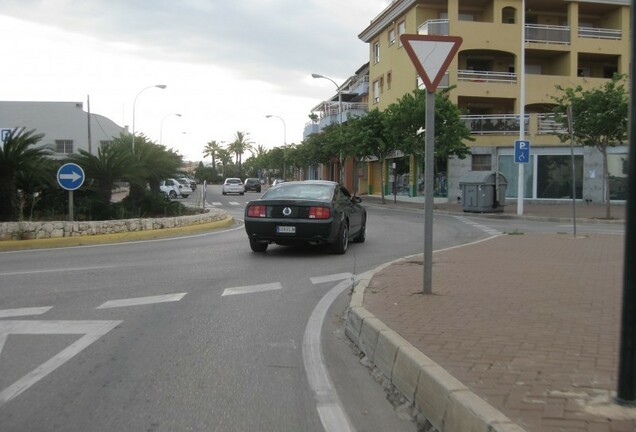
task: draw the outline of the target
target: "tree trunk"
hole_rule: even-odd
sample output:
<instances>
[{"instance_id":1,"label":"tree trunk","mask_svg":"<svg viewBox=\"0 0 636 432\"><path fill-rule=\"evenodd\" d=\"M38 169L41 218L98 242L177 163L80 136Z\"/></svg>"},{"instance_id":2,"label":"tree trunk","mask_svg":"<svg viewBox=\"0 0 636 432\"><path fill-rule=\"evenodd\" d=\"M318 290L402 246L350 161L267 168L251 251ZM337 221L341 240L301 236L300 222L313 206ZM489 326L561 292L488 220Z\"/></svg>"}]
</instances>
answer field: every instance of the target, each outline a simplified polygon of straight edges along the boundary
<instances>
[{"instance_id":1,"label":"tree trunk","mask_svg":"<svg viewBox=\"0 0 636 432\"><path fill-rule=\"evenodd\" d=\"M601 150L603 157L603 184L604 200L606 207L606 216L605 214L606 219L611 219L611 209L609 185L608 159L607 154L607 148L605 147Z\"/></svg>"}]
</instances>

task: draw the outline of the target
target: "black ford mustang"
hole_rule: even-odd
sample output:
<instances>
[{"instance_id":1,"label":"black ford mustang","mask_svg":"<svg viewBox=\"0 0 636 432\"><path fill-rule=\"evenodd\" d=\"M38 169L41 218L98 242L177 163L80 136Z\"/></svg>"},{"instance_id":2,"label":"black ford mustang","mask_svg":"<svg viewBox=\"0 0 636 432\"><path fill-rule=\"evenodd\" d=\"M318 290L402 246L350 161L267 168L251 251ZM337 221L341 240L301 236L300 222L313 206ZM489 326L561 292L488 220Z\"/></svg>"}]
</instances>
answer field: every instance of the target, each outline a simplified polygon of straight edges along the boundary
<instances>
[{"instance_id":1,"label":"black ford mustang","mask_svg":"<svg viewBox=\"0 0 636 432\"><path fill-rule=\"evenodd\" d=\"M360 198L351 196L347 189L337 183L329 181L308 180L302 181L286 182L271 188L263 194L261 198L248 203L245 210L245 227L252 250L256 252L264 252L270 243L285 245L308 243L329 245L334 253L342 254L346 252L349 242L365 242L367 212L360 204Z\"/></svg>"}]
</instances>

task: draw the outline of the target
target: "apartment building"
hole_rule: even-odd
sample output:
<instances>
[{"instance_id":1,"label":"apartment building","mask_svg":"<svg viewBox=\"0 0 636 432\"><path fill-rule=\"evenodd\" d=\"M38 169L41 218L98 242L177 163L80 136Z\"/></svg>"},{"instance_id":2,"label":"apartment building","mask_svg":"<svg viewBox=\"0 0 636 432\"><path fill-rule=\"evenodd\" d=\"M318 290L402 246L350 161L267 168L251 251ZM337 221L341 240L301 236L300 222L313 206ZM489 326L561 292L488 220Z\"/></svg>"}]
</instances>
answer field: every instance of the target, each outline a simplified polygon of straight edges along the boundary
<instances>
[{"instance_id":1,"label":"apartment building","mask_svg":"<svg viewBox=\"0 0 636 432\"><path fill-rule=\"evenodd\" d=\"M551 114L557 92L554 86L591 88L602 86L615 72L627 75L630 59L630 0L395 0L358 35L369 47L369 108L384 109L403 95L423 86L399 39L401 34L449 35L463 37L463 42L440 87L454 85L450 97L459 107L475 141L469 143L472 155L462 160L453 158L436 172L436 194L454 201L460 194L459 179L470 171L495 170L504 173L508 184L506 196L517 198L518 165L514 163L514 141L519 139L521 102L524 101L524 139L531 142L531 161L524 169L524 198L538 200L572 199L570 147L560 142L555 134L557 126ZM603 167L601 154L593 148L574 146L576 198L603 201ZM627 145L618 145L611 149L609 157L610 197L614 200L625 200ZM422 178L423 162L397 153L392 161L397 166L396 181L402 178L411 185L403 193L418 194L421 190L416 180ZM381 185L378 174L369 179L370 193L379 193ZM525 81L525 96L521 98L522 81Z\"/></svg>"},{"instance_id":2,"label":"apartment building","mask_svg":"<svg viewBox=\"0 0 636 432\"><path fill-rule=\"evenodd\" d=\"M35 129L37 133L45 134L40 145L46 145L54 151L53 157L61 159L81 149L89 152L89 126L90 128L90 147L92 154L97 154L97 149L108 145L126 129L119 126L108 118L101 115L90 113L90 122L88 112L84 111L82 102L48 102L0 101L0 129L3 134L15 128Z\"/></svg>"}]
</instances>

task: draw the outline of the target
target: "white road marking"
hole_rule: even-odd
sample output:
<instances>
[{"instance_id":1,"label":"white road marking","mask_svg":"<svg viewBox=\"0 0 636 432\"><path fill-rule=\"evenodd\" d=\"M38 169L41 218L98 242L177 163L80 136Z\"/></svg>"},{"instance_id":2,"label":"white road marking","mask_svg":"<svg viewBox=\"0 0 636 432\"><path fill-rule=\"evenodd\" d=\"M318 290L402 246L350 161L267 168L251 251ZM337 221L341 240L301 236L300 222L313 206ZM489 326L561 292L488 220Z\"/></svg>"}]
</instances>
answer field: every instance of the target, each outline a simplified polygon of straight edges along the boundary
<instances>
[{"instance_id":1,"label":"white road marking","mask_svg":"<svg viewBox=\"0 0 636 432\"><path fill-rule=\"evenodd\" d=\"M310 278L311 283L315 285L316 284L318 284L330 282L339 281L352 278L353 277L352 273L340 273L338 274L329 275L323 276Z\"/></svg>"},{"instance_id":2,"label":"white road marking","mask_svg":"<svg viewBox=\"0 0 636 432\"><path fill-rule=\"evenodd\" d=\"M268 291L278 290L282 289L282 285L279 283L271 283L267 284L264 284L240 287L228 288L223 291L222 296L238 295L243 294L254 293Z\"/></svg>"},{"instance_id":3,"label":"white road marking","mask_svg":"<svg viewBox=\"0 0 636 432\"><path fill-rule=\"evenodd\" d=\"M221 206L224 205L220 202L212 202L212 205L217 206Z\"/></svg>"},{"instance_id":4,"label":"white road marking","mask_svg":"<svg viewBox=\"0 0 636 432\"><path fill-rule=\"evenodd\" d=\"M173 294L153 296L134 298L114 300L108 301L97 307L96 309L102 309L123 307L143 305L168 302L174 302L179 301L188 293L176 293L178 294Z\"/></svg>"},{"instance_id":5,"label":"white road marking","mask_svg":"<svg viewBox=\"0 0 636 432\"><path fill-rule=\"evenodd\" d=\"M491 235L503 235L503 233L502 232L484 225L480 224L469 219L464 217L459 216L455 216L456 219L464 223L472 226Z\"/></svg>"},{"instance_id":6,"label":"white road marking","mask_svg":"<svg viewBox=\"0 0 636 432\"><path fill-rule=\"evenodd\" d=\"M241 203L237 202L229 202L230 205L237 206L241 205Z\"/></svg>"},{"instance_id":7,"label":"white road marking","mask_svg":"<svg viewBox=\"0 0 636 432\"><path fill-rule=\"evenodd\" d=\"M26 335L31 334L82 334L82 337L11 385L0 392L0 407L23 392L87 347L121 323L123 321L40 321L9 320L0 322L0 349L4 344L4 342L9 334Z\"/></svg>"},{"instance_id":8,"label":"white road marking","mask_svg":"<svg viewBox=\"0 0 636 432\"><path fill-rule=\"evenodd\" d=\"M47 273L60 272L81 271L90 270L103 269L116 268L113 266L96 266L92 267L85 267L69 268L65 268L42 270L33 270L14 272L10 272L0 273L0 276L6 276L17 275L30 274Z\"/></svg>"},{"instance_id":9,"label":"white road marking","mask_svg":"<svg viewBox=\"0 0 636 432\"><path fill-rule=\"evenodd\" d=\"M45 307L39 307L21 308L0 310L0 318L14 317L21 316L40 315L45 313L50 310L54 306L47 306Z\"/></svg>"},{"instance_id":10,"label":"white road marking","mask_svg":"<svg viewBox=\"0 0 636 432\"><path fill-rule=\"evenodd\" d=\"M321 330L328 310L331 305L340 294L351 286L351 281L345 280L336 285L321 299L311 315L304 333L302 351L303 361L309 384L315 396L317 408L322 424L326 432L349 432L354 431L342 406L325 365L321 347Z\"/></svg>"}]
</instances>

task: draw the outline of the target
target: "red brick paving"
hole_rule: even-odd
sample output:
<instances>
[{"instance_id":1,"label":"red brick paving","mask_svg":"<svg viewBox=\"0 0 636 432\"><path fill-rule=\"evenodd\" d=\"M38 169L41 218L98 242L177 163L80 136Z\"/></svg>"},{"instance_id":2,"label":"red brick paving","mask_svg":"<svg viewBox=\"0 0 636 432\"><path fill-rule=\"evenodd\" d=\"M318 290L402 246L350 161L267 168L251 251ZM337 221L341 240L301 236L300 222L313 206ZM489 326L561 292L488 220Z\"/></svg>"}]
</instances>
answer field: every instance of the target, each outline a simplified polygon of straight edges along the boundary
<instances>
[{"instance_id":1,"label":"red brick paving","mask_svg":"<svg viewBox=\"0 0 636 432\"><path fill-rule=\"evenodd\" d=\"M526 235L501 236L481 243L435 253L433 261L433 295L422 295L423 271L421 258L391 265L374 276L365 292L364 306L387 325L443 367L481 397L529 432L585 431L590 432L636 431L636 409L617 408L613 401L616 389L623 273L624 235L592 235L574 239L571 235Z\"/></svg>"}]
</instances>

